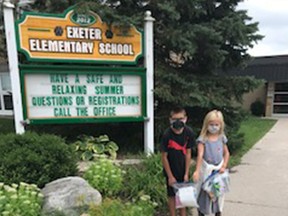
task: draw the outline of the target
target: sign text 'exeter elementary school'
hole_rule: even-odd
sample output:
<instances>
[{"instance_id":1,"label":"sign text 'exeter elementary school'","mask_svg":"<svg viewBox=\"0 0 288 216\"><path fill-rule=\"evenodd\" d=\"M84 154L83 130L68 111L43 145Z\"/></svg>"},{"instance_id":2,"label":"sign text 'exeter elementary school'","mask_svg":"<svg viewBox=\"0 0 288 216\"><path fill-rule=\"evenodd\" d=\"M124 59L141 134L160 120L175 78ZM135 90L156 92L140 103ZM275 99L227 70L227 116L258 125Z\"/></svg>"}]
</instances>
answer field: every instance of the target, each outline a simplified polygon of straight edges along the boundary
<instances>
[{"instance_id":1,"label":"sign text 'exeter elementary school'","mask_svg":"<svg viewBox=\"0 0 288 216\"><path fill-rule=\"evenodd\" d=\"M106 23L103 23L97 14L90 12L86 14L77 14L72 10L68 10L63 16L50 16L38 15L31 13L26 13L22 19L17 23L18 37L18 50L23 53L31 60L67 61L86 62L121 62L134 64L143 54L143 34L133 26L124 30L116 26L109 27Z\"/></svg>"}]
</instances>

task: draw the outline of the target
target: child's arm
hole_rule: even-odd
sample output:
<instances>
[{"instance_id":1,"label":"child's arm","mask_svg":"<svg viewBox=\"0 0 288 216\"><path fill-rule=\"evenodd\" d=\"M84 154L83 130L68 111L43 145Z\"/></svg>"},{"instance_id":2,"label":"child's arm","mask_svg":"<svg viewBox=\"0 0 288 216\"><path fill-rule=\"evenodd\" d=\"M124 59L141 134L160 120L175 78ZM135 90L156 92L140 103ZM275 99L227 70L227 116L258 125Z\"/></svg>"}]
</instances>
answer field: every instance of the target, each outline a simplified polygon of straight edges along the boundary
<instances>
[{"instance_id":1,"label":"child's arm","mask_svg":"<svg viewBox=\"0 0 288 216\"><path fill-rule=\"evenodd\" d=\"M163 152L162 151L161 156L162 163L168 177L168 183L171 187L175 182L176 184L176 180L172 173L167 157L168 153L167 155L167 152Z\"/></svg>"},{"instance_id":2,"label":"child's arm","mask_svg":"<svg viewBox=\"0 0 288 216\"><path fill-rule=\"evenodd\" d=\"M224 172L227 167L230 156L230 155L227 145L225 144L223 148L223 157L224 161L222 166L219 172L222 173Z\"/></svg>"},{"instance_id":3,"label":"child's arm","mask_svg":"<svg viewBox=\"0 0 288 216\"><path fill-rule=\"evenodd\" d=\"M196 182L199 180L200 171L202 163L204 152L204 145L203 143L199 143L197 147L197 152L198 152L197 156L196 169L194 173L193 174L193 181Z\"/></svg>"},{"instance_id":4,"label":"child's arm","mask_svg":"<svg viewBox=\"0 0 288 216\"><path fill-rule=\"evenodd\" d=\"M189 180L189 172L191 161L191 149L187 149L187 151L185 157L185 169L184 182L190 181Z\"/></svg>"}]
</instances>

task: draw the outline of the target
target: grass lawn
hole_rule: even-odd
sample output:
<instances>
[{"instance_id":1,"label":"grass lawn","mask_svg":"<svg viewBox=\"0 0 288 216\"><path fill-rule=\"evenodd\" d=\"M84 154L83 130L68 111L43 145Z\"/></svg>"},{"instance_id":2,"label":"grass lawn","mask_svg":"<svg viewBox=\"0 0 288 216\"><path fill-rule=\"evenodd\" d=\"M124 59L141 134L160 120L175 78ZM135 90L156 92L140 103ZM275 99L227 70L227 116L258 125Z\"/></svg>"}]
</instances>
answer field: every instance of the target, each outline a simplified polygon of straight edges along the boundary
<instances>
[{"instance_id":1,"label":"grass lawn","mask_svg":"<svg viewBox=\"0 0 288 216\"><path fill-rule=\"evenodd\" d=\"M239 149L235 155L231 156L230 161L230 167L240 164L242 156L255 144L271 129L276 122L278 120L260 118L252 116L249 116L242 122L240 127L239 132L244 134L244 142L240 149Z\"/></svg>"}]
</instances>

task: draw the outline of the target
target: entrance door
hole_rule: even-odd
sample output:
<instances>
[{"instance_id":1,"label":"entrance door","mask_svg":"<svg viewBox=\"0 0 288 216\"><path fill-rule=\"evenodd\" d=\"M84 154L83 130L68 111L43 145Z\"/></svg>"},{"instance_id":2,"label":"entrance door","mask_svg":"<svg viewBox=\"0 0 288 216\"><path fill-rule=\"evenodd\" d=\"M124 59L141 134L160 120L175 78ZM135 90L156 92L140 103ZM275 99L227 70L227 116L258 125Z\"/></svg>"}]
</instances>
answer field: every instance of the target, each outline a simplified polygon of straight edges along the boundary
<instances>
[{"instance_id":1,"label":"entrance door","mask_svg":"<svg viewBox=\"0 0 288 216\"><path fill-rule=\"evenodd\" d=\"M281 83L275 83L274 90L273 110L273 116L288 116L288 84L287 82L283 83L285 82Z\"/></svg>"}]
</instances>

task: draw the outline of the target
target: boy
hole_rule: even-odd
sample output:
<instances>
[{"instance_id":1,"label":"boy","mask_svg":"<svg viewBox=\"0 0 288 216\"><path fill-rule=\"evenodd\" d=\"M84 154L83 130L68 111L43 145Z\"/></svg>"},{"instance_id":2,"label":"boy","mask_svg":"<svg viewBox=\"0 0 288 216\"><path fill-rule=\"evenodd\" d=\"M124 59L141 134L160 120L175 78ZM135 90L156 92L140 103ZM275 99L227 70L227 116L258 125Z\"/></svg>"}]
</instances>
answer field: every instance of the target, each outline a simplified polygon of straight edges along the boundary
<instances>
[{"instance_id":1,"label":"boy","mask_svg":"<svg viewBox=\"0 0 288 216\"><path fill-rule=\"evenodd\" d=\"M193 132L191 128L185 125L187 118L185 109L179 107L175 107L170 113L170 127L167 129L165 131L160 145L161 157L164 170L164 174L166 178L168 199L168 204L169 208L170 216L175 216L176 211L175 206L175 194L172 185L177 182L184 182L189 180L189 170L191 159L191 148L195 143L195 137ZM181 207L180 212L181 216L186 216L186 209Z\"/></svg>"}]
</instances>

